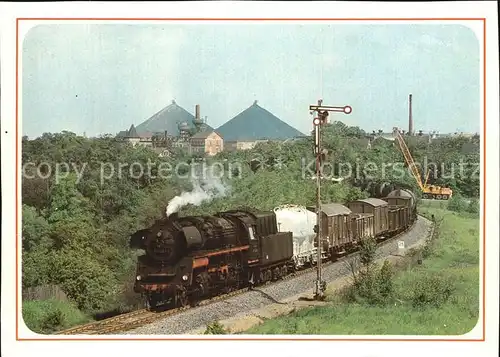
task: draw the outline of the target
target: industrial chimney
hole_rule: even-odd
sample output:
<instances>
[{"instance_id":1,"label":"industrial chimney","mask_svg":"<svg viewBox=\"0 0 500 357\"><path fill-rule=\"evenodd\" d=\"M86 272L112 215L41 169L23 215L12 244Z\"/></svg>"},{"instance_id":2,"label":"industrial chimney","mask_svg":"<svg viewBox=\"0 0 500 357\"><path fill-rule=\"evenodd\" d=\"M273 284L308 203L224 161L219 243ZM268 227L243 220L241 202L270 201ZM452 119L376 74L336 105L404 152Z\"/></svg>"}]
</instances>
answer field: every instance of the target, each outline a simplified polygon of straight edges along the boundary
<instances>
[{"instance_id":1,"label":"industrial chimney","mask_svg":"<svg viewBox=\"0 0 500 357\"><path fill-rule=\"evenodd\" d=\"M195 117L198 121L200 118L200 106L198 103L195 107Z\"/></svg>"},{"instance_id":2,"label":"industrial chimney","mask_svg":"<svg viewBox=\"0 0 500 357\"><path fill-rule=\"evenodd\" d=\"M193 123L196 129L197 134L198 133L201 132L203 123L203 121L200 116L200 106L198 103L195 107L195 118L193 119Z\"/></svg>"},{"instance_id":3,"label":"industrial chimney","mask_svg":"<svg viewBox=\"0 0 500 357\"><path fill-rule=\"evenodd\" d=\"M409 123L408 134L409 136L413 135L413 126L412 109L412 94L409 94Z\"/></svg>"}]
</instances>

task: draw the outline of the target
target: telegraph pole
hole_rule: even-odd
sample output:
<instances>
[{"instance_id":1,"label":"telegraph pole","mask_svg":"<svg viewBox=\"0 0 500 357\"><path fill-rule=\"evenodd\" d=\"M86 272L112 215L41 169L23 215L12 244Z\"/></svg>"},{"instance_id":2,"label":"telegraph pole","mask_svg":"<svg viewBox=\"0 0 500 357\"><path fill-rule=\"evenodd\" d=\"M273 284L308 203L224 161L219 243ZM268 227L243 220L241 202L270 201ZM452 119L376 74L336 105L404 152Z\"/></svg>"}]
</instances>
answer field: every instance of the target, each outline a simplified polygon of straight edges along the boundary
<instances>
[{"instance_id":1,"label":"telegraph pole","mask_svg":"<svg viewBox=\"0 0 500 357\"><path fill-rule=\"evenodd\" d=\"M316 203L317 225L317 278L315 286L315 294L314 298L317 300L323 300L326 287L326 283L322 277L322 226L321 203L321 181L323 156L326 157L327 151L322 149L321 144L321 127L327 123L327 118L330 112L341 112L345 114L350 114L353 109L349 106L340 107L330 106L322 106L322 101L320 98L317 105L310 105L311 114L317 113L317 116L313 119L315 140L314 141L314 152L316 156L316 180L317 188Z\"/></svg>"}]
</instances>

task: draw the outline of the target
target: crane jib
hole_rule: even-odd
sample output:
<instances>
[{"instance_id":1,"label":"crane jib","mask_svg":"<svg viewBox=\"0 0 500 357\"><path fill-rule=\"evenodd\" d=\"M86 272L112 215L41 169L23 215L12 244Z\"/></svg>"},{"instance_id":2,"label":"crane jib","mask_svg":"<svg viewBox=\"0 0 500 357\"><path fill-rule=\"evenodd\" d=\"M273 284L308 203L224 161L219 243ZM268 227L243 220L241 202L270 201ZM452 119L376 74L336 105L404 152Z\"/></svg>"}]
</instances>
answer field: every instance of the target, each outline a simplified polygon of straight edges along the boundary
<instances>
[{"instance_id":1,"label":"crane jib","mask_svg":"<svg viewBox=\"0 0 500 357\"><path fill-rule=\"evenodd\" d=\"M422 182L422 179L418 169L417 168L409 149L404 140L398 128L394 128L394 133L397 141L402 152L406 162L410 169L412 174L418 185L423 194L423 198L440 199L445 199L451 198L452 194L452 190L448 188L444 188L439 186L427 185L430 171L428 170L425 176L425 182Z\"/></svg>"}]
</instances>

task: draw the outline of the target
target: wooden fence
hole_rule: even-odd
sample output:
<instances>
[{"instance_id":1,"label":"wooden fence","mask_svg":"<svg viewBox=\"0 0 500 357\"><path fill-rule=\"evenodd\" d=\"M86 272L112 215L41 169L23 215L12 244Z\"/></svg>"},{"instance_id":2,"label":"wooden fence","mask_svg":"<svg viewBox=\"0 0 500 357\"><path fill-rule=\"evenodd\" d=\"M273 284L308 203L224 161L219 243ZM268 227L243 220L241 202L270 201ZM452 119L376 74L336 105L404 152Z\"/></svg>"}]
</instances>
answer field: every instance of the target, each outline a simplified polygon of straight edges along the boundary
<instances>
[{"instance_id":1,"label":"wooden fence","mask_svg":"<svg viewBox=\"0 0 500 357\"><path fill-rule=\"evenodd\" d=\"M66 295L59 286L55 285L45 285L41 286L26 288L22 288L22 296L23 300L45 300L52 299L62 301L66 301L68 300Z\"/></svg>"}]
</instances>

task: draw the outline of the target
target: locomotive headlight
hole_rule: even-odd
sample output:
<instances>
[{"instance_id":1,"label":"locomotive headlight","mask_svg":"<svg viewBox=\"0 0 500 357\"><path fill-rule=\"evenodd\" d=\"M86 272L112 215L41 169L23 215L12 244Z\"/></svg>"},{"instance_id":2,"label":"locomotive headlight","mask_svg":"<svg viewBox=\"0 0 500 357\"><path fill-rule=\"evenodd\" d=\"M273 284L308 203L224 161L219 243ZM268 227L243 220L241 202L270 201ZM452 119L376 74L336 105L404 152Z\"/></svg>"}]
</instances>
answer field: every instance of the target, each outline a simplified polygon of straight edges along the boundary
<instances>
[{"instance_id":1,"label":"locomotive headlight","mask_svg":"<svg viewBox=\"0 0 500 357\"><path fill-rule=\"evenodd\" d=\"M182 278L185 282L186 281L188 280L188 275L183 275Z\"/></svg>"},{"instance_id":2,"label":"locomotive headlight","mask_svg":"<svg viewBox=\"0 0 500 357\"><path fill-rule=\"evenodd\" d=\"M140 281L142 277L139 275L136 277L137 282L138 281Z\"/></svg>"}]
</instances>

